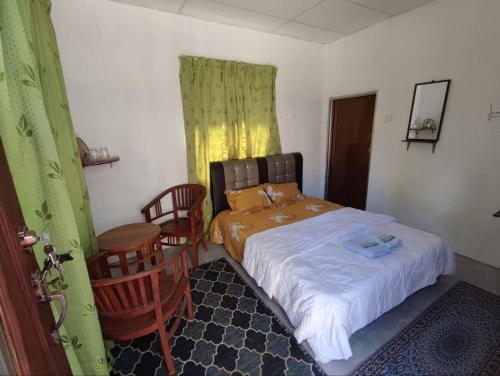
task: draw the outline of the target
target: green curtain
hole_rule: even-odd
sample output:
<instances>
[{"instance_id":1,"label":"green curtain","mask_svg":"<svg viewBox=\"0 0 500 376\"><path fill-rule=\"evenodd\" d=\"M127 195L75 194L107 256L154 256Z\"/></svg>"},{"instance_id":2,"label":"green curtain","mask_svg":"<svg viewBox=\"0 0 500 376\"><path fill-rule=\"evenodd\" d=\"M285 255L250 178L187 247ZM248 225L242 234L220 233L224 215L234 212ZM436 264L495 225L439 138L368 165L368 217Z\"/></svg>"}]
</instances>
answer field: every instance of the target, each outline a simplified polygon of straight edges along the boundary
<instances>
[{"instance_id":1,"label":"green curtain","mask_svg":"<svg viewBox=\"0 0 500 376\"><path fill-rule=\"evenodd\" d=\"M209 173L209 162L262 156L281 153L281 148L275 106L275 80L278 68L268 65L258 65L239 62L189 56L180 56L180 78L187 149L188 175L189 182L203 184L209 189L210 180ZM212 215L210 198L208 194L204 206L205 225L209 225Z\"/></svg>"},{"instance_id":2,"label":"green curtain","mask_svg":"<svg viewBox=\"0 0 500 376\"><path fill-rule=\"evenodd\" d=\"M74 374L83 375L109 374L100 327L84 258L94 254L97 250L95 235L89 207L88 193L82 171L67 99L56 40L50 17L50 0L0 0L0 134L27 226L38 233L49 232L51 242L59 251L70 251L75 260L65 263L65 282L57 284L54 289L63 290L69 302L69 309L61 334L64 347ZM44 260L41 247L37 246L36 251L38 262ZM59 317L58 307L54 305L55 316Z\"/></svg>"}]
</instances>

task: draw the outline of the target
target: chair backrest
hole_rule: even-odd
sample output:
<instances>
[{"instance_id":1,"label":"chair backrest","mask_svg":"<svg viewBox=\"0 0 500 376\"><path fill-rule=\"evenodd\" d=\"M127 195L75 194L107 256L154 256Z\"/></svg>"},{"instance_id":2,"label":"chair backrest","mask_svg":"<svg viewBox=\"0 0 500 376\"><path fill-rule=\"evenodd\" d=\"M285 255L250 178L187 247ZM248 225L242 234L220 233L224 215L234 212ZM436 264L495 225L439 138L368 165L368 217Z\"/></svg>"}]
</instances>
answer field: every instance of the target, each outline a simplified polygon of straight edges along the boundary
<instances>
[{"instance_id":1,"label":"chair backrest","mask_svg":"<svg viewBox=\"0 0 500 376\"><path fill-rule=\"evenodd\" d=\"M178 211L186 211L192 208L192 206L199 202L201 204L206 195L206 189L203 185L197 184L183 184L168 188L168 189L161 193L148 203L141 211L145 216L147 222L151 222L161 217L171 214L177 219L179 215ZM162 201L168 200L170 198L171 202L167 204L162 204ZM171 210L164 211L164 208L171 208Z\"/></svg>"},{"instance_id":2,"label":"chair backrest","mask_svg":"<svg viewBox=\"0 0 500 376\"><path fill-rule=\"evenodd\" d=\"M204 186L197 184L184 184L173 187L172 193L173 205L179 210L186 210L190 209L193 204L201 197L205 198L206 194L206 189Z\"/></svg>"},{"instance_id":3,"label":"chair backrest","mask_svg":"<svg viewBox=\"0 0 500 376\"><path fill-rule=\"evenodd\" d=\"M112 277L113 264L109 260L109 254L103 253L88 261L88 265L92 288L99 316L105 318L127 319L143 315L151 311L161 309L162 303L160 296L160 289L176 289L177 285L185 283L188 278L187 271L187 260L186 253L184 250L173 255L163 262L144 271L131 275ZM160 288L160 281L165 282Z\"/></svg>"}]
</instances>

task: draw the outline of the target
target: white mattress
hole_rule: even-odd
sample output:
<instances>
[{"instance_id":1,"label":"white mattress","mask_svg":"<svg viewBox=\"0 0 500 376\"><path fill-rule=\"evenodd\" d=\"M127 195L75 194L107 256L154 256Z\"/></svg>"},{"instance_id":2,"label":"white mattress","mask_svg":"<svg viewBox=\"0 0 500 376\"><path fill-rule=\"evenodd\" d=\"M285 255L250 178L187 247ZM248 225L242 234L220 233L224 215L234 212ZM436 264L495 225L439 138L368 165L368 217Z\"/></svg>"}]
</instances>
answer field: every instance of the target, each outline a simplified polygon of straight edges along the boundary
<instances>
[{"instance_id":1,"label":"white mattress","mask_svg":"<svg viewBox=\"0 0 500 376\"><path fill-rule=\"evenodd\" d=\"M352 355L349 338L352 334L400 303L415 291L434 283L439 275L454 273L454 254L447 243L435 235L399 224L392 217L349 208L344 208L309 219L264 231L253 235L246 240L242 265L270 297L276 297L295 328L294 335L299 342L307 340L319 362L327 362L338 359L349 359ZM345 249L340 243L354 233L375 228L403 239L404 247L380 259L370 259Z\"/></svg>"}]
</instances>

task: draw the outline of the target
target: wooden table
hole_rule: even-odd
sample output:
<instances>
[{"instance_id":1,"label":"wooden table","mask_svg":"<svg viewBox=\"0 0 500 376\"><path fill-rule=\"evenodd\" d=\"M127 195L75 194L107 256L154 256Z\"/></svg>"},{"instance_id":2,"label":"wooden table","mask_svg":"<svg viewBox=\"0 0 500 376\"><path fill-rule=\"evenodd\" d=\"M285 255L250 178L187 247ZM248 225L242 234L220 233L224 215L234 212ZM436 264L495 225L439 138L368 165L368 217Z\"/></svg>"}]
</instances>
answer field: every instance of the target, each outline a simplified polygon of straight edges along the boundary
<instances>
[{"instance_id":1,"label":"wooden table","mask_svg":"<svg viewBox=\"0 0 500 376\"><path fill-rule=\"evenodd\" d=\"M103 233L97 237L99 248L101 252L108 252L110 256L118 256L119 260L119 267L123 275L128 275L130 266L138 263L138 271L143 269L144 265L144 260L151 258L153 263L157 261L163 261L163 253L157 251L162 249L160 239L161 227L151 223L133 223L113 228ZM137 257L132 259L126 256L131 253L135 253Z\"/></svg>"}]
</instances>

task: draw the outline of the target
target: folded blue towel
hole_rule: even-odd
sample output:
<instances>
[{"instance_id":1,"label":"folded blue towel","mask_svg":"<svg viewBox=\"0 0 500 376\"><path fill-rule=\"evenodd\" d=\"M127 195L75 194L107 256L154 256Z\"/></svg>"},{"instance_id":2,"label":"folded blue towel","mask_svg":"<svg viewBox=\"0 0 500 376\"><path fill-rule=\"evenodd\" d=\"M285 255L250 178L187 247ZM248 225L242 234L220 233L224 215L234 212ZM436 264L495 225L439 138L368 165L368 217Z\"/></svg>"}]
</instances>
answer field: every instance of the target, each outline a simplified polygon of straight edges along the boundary
<instances>
[{"instance_id":1,"label":"folded blue towel","mask_svg":"<svg viewBox=\"0 0 500 376\"><path fill-rule=\"evenodd\" d=\"M398 248L403 244L402 240L392 235L386 233L378 232L374 232L369 234L370 235L376 236L383 244L387 246L392 250L394 250Z\"/></svg>"},{"instance_id":2,"label":"folded blue towel","mask_svg":"<svg viewBox=\"0 0 500 376\"><path fill-rule=\"evenodd\" d=\"M402 245L402 240L390 234L380 233L364 233L347 240L342 243L346 248L354 252L369 258L380 258L392 252Z\"/></svg>"}]
</instances>

